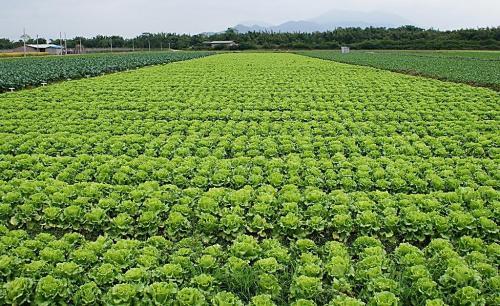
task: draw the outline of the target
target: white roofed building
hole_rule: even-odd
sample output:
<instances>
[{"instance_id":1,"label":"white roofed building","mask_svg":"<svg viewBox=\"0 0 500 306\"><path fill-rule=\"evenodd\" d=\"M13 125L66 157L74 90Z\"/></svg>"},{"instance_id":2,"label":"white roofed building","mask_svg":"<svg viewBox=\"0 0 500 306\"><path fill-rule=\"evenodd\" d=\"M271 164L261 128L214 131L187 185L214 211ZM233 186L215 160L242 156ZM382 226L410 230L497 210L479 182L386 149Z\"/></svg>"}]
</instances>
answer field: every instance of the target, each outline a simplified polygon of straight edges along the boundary
<instances>
[{"instance_id":1,"label":"white roofed building","mask_svg":"<svg viewBox=\"0 0 500 306\"><path fill-rule=\"evenodd\" d=\"M52 44L29 44L26 46L37 51L34 52L46 52L49 54L53 54L57 55L62 54L63 50L63 47L58 45Z\"/></svg>"},{"instance_id":2,"label":"white roofed building","mask_svg":"<svg viewBox=\"0 0 500 306\"><path fill-rule=\"evenodd\" d=\"M239 45L234 41L207 41L203 43L209 45L213 48L218 47L234 47Z\"/></svg>"}]
</instances>

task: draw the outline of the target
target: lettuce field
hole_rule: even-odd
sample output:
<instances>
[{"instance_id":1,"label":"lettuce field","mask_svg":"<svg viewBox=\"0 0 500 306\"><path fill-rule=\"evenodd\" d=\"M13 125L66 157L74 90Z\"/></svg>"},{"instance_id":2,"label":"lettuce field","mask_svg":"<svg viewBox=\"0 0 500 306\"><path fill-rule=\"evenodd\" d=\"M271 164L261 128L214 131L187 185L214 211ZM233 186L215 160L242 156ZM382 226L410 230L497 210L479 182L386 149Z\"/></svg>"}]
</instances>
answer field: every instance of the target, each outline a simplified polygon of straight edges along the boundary
<instances>
[{"instance_id":1,"label":"lettuce field","mask_svg":"<svg viewBox=\"0 0 500 306\"><path fill-rule=\"evenodd\" d=\"M337 51L305 51L300 54L314 57L346 63L367 66L399 72L436 78L448 81L464 83L491 88L500 92L500 51L355 51L348 54L342 54Z\"/></svg>"},{"instance_id":2,"label":"lettuce field","mask_svg":"<svg viewBox=\"0 0 500 306\"><path fill-rule=\"evenodd\" d=\"M21 89L25 87L36 86L51 82L63 80L97 76L106 73L115 72L147 66L186 60L209 55L209 52L140 52L136 53L112 54L100 54L61 56L35 57L22 58L0 59L0 92L9 90L10 88Z\"/></svg>"},{"instance_id":3,"label":"lettuce field","mask_svg":"<svg viewBox=\"0 0 500 306\"><path fill-rule=\"evenodd\" d=\"M224 54L68 82L0 95L0 304L9 305L367 305L500 305L499 245L500 197L500 95L495 91L292 54L244 53Z\"/></svg>"}]
</instances>

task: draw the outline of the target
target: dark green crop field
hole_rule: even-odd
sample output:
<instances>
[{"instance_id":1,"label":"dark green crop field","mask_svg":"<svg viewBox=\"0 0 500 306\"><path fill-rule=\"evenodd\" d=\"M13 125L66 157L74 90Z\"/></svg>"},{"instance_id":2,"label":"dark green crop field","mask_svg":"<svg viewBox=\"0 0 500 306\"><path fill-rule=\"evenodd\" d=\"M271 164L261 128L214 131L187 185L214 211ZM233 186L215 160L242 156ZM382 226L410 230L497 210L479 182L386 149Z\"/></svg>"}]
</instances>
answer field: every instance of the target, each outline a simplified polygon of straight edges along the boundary
<instances>
[{"instance_id":1,"label":"dark green crop field","mask_svg":"<svg viewBox=\"0 0 500 306\"><path fill-rule=\"evenodd\" d=\"M377 68L406 73L431 77L449 81L465 83L480 86L489 87L500 91L500 52L496 51L352 51L348 54L342 54L338 51L305 51L300 54L318 58L352 64L370 66Z\"/></svg>"},{"instance_id":2,"label":"dark green crop field","mask_svg":"<svg viewBox=\"0 0 500 306\"><path fill-rule=\"evenodd\" d=\"M191 59L209 55L209 52L139 52L133 53L97 54L78 56L53 56L18 58L0 59L0 92L8 90L10 88L19 89L30 86L36 86L55 81L95 76L105 73L116 72L141 67Z\"/></svg>"}]
</instances>

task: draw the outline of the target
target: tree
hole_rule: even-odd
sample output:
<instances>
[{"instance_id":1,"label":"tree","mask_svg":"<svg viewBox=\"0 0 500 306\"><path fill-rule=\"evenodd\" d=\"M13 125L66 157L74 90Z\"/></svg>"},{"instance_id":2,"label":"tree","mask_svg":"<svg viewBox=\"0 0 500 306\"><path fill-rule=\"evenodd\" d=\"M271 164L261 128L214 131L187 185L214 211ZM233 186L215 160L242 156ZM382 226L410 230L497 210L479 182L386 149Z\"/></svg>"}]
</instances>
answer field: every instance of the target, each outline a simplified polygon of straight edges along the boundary
<instances>
[{"instance_id":1,"label":"tree","mask_svg":"<svg viewBox=\"0 0 500 306\"><path fill-rule=\"evenodd\" d=\"M0 49L13 49L15 46L13 42L9 39L4 38L0 38Z\"/></svg>"}]
</instances>

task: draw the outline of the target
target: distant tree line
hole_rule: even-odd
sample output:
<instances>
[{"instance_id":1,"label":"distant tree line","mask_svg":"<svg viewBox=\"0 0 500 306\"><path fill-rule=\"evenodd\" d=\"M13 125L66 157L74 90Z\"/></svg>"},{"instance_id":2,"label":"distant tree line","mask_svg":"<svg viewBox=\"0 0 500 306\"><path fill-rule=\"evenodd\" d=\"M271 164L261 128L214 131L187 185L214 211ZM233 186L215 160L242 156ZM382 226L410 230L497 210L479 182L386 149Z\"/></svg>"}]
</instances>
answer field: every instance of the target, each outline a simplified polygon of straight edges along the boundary
<instances>
[{"instance_id":1,"label":"distant tree line","mask_svg":"<svg viewBox=\"0 0 500 306\"><path fill-rule=\"evenodd\" d=\"M381 28L377 27L361 28L338 28L334 30L325 32L305 33L253 32L245 33L239 33L232 29L220 33L192 35L169 33L144 33L134 38L126 38L119 36L105 36L99 35L92 38L76 37L67 41L68 48L74 48L80 41L85 48L109 48L112 42L114 48L158 49L170 47L176 49L206 49L211 47L202 42L216 40L235 40L239 45L234 49L335 49L345 45L355 49L473 49L496 50L500 49L500 27L443 31L432 29L424 29L413 26L404 26L396 28ZM0 49L10 49L22 45L21 41L14 42L7 39L0 39ZM59 39L49 39L50 42L59 43ZM33 39L28 43L36 43ZM46 42L43 38L39 42Z\"/></svg>"}]
</instances>

